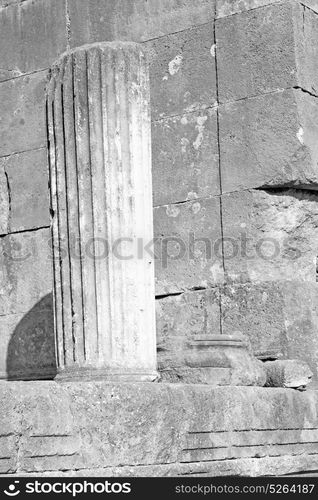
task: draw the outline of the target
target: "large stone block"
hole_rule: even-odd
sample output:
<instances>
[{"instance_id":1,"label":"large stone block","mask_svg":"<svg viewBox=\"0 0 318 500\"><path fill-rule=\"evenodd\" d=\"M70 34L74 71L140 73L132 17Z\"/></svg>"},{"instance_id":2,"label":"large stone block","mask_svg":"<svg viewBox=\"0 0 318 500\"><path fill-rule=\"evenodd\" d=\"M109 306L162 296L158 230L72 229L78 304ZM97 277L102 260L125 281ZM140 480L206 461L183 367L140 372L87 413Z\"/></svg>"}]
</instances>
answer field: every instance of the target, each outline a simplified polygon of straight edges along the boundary
<instances>
[{"instance_id":1,"label":"large stone block","mask_svg":"<svg viewBox=\"0 0 318 500\"><path fill-rule=\"evenodd\" d=\"M178 204L162 206L154 209L154 225L156 265L156 295L161 295L194 289L211 287L223 281L222 250L220 215L220 199L216 197Z\"/></svg>"},{"instance_id":2,"label":"large stone block","mask_svg":"<svg viewBox=\"0 0 318 500\"><path fill-rule=\"evenodd\" d=\"M251 281L263 282L287 279L316 282L316 260L318 244L318 198L314 192L292 190L274 191L255 191L237 192L222 196L225 274L228 281L245 283Z\"/></svg>"},{"instance_id":3,"label":"large stone block","mask_svg":"<svg viewBox=\"0 0 318 500\"><path fill-rule=\"evenodd\" d=\"M14 79L6 82L0 83L0 156L10 155L10 154L38 148L46 146L45 98L45 88L47 80L47 72L39 72L32 75Z\"/></svg>"},{"instance_id":4,"label":"large stone block","mask_svg":"<svg viewBox=\"0 0 318 500\"><path fill-rule=\"evenodd\" d=\"M145 44L149 52L152 117L154 119L162 118L163 116L180 115L184 113L213 106L216 104L216 77L214 52L210 50L214 43L214 32L212 22L198 27L169 35L149 42Z\"/></svg>"},{"instance_id":5,"label":"large stone block","mask_svg":"<svg viewBox=\"0 0 318 500\"><path fill-rule=\"evenodd\" d=\"M255 355L263 359L274 359L278 358L293 359L299 359L307 362L317 378L318 360L318 316L317 312L318 290L318 284L298 281L279 281L273 282L254 283L226 286L221 292L223 333L229 334L235 331L240 331L249 337Z\"/></svg>"},{"instance_id":6,"label":"large stone block","mask_svg":"<svg viewBox=\"0 0 318 500\"><path fill-rule=\"evenodd\" d=\"M0 238L0 315L5 315L17 313L28 313L41 299L52 291L52 277L51 242L49 229L43 229L38 231L13 234Z\"/></svg>"},{"instance_id":7,"label":"large stone block","mask_svg":"<svg viewBox=\"0 0 318 500\"><path fill-rule=\"evenodd\" d=\"M0 58L1 62L0 77L0 81L7 80L25 73L30 73L37 70L48 68L53 61L63 52L66 50L66 29L65 0L38 0L34 2L28 1L13 5L5 9L0 9Z\"/></svg>"},{"instance_id":8,"label":"large stone block","mask_svg":"<svg viewBox=\"0 0 318 500\"><path fill-rule=\"evenodd\" d=\"M219 171L219 163L217 137L216 111L212 109L163 119L153 123L152 132L152 162L154 205L161 205L194 199L219 194L220 190Z\"/></svg>"},{"instance_id":9,"label":"large stone block","mask_svg":"<svg viewBox=\"0 0 318 500\"><path fill-rule=\"evenodd\" d=\"M318 127L318 99L298 90L288 90L224 105L220 107L220 146L222 183L223 191L227 192L254 187L274 187L289 186L306 187L316 189L318 185L318 175L316 166L318 161L318 147L317 143Z\"/></svg>"},{"instance_id":10,"label":"large stone block","mask_svg":"<svg viewBox=\"0 0 318 500\"><path fill-rule=\"evenodd\" d=\"M217 389L202 385L162 384L133 384L77 383L58 385L54 382L0 383L0 401L10 401L11 418L19 417L17 429L12 430L12 438L23 436L16 443L15 449L6 441L5 448L12 461L7 471L19 474L60 474L67 469L67 475L72 474L117 476L154 475L243 475L247 476L291 473L314 470L318 464L317 429L318 404L316 391L301 392L287 389L222 387Z\"/></svg>"},{"instance_id":11,"label":"large stone block","mask_svg":"<svg viewBox=\"0 0 318 500\"><path fill-rule=\"evenodd\" d=\"M299 2L292 1L271 5L217 20L216 25L219 93L221 102L240 99L295 86L299 86L310 92L318 94L318 72L316 62L318 51L318 18L315 12L306 8Z\"/></svg>"},{"instance_id":12,"label":"large stone block","mask_svg":"<svg viewBox=\"0 0 318 500\"><path fill-rule=\"evenodd\" d=\"M115 1L109 0L69 0L69 14L71 22L71 43L73 47L92 42L118 40L131 40L139 42L152 39L187 29L214 20L215 0L200 0L195 4L190 0L145 0L135 0L131 3L124 0Z\"/></svg>"},{"instance_id":13,"label":"large stone block","mask_svg":"<svg viewBox=\"0 0 318 500\"><path fill-rule=\"evenodd\" d=\"M47 155L46 149L39 149L9 156L0 159L0 170L5 172L7 184L4 194L3 208L2 215L7 212L9 232L15 232L23 230L49 226L50 222L49 207L48 178ZM5 193L9 196L9 210L6 210L7 203Z\"/></svg>"},{"instance_id":14,"label":"large stone block","mask_svg":"<svg viewBox=\"0 0 318 500\"><path fill-rule=\"evenodd\" d=\"M0 379L17 380L33 380L54 378L56 374L56 363L54 333L53 316L53 305L52 294L48 294L26 313L13 314L5 316L0 316L0 339L1 343L0 364Z\"/></svg>"}]
</instances>

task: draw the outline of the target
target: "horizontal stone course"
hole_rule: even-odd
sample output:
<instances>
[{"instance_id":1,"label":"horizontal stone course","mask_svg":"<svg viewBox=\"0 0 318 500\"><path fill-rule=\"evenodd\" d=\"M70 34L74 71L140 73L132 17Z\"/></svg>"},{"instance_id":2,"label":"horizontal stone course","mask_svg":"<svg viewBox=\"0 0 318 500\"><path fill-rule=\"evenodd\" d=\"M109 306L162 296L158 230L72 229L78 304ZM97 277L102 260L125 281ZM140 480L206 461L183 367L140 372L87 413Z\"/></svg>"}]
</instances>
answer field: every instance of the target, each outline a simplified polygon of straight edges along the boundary
<instances>
[{"instance_id":1,"label":"horizontal stone course","mask_svg":"<svg viewBox=\"0 0 318 500\"><path fill-rule=\"evenodd\" d=\"M142 470L147 476L152 471L156 476L187 473L216 475L220 473L253 475L270 473L277 474L311 469L316 462L317 420L318 405L316 390L305 393L286 389L224 387L215 389L208 386L146 383L134 384L77 383L58 385L53 382L8 383L0 383L0 400L10 397L11 415L13 421L18 413L21 419L13 435L23 434L26 444L18 443L19 464L14 453L8 473L16 471L21 474L41 473L58 474L69 468L68 474L80 475L85 472L95 476L97 470L112 470L115 475L140 475ZM199 464L194 454L207 456L209 452L202 449L215 438L224 447L222 464L219 457L207 457L207 462ZM43 456L27 457L32 434L44 439L46 444ZM262 446L267 438L267 452L277 458L266 457L255 460L255 449L264 452ZM44 414L48 425L44 428L42 418ZM187 447L192 448L191 456L187 457ZM305 449L304 440L313 443ZM223 457L232 457L231 463ZM199 439L205 434L207 441ZM234 445L243 442L239 449ZM284 436L290 439L288 445ZM307 452L311 454L309 463Z\"/></svg>"}]
</instances>

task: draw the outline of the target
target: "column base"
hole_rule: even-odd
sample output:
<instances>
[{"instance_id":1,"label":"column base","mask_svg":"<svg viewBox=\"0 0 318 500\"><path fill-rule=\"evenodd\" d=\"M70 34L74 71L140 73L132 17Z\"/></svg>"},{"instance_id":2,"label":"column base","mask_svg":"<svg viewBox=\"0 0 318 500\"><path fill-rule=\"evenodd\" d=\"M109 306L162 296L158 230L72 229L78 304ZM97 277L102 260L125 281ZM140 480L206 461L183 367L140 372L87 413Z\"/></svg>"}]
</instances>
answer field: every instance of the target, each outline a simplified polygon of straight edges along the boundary
<instances>
[{"instance_id":1,"label":"column base","mask_svg":"<svg viewBox=\"0 0 318 500\"><path fill-rule=\"evenodd\" d=\"M64 368L59 370L55 378L56 382L97 381L102 381L108 383L128 383L149 382L153 382L160 378L157 371L119 371L109 369L101 368L77 367L73 367L71 368Z\"/></svg>"}]
</instances>

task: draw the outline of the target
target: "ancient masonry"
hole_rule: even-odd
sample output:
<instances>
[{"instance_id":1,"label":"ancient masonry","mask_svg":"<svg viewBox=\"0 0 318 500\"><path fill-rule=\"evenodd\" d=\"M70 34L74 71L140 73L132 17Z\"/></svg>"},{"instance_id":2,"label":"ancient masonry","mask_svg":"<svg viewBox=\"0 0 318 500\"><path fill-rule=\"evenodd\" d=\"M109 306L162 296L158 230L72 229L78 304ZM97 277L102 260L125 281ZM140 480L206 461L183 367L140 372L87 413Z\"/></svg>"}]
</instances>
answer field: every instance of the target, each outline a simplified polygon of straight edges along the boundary
<instances>
[{"instance_id":1,"label":"ancient masonry","mask_svg":"<svg viewBox=\"0 0 318 500\"><path fill-rule=\"evenodd\" d=\"M0 474L147 475L278 475L318 472L318 285L316 279L318 239L318 0L73 0L0 0Z\"/></svg>"}]
</instances>

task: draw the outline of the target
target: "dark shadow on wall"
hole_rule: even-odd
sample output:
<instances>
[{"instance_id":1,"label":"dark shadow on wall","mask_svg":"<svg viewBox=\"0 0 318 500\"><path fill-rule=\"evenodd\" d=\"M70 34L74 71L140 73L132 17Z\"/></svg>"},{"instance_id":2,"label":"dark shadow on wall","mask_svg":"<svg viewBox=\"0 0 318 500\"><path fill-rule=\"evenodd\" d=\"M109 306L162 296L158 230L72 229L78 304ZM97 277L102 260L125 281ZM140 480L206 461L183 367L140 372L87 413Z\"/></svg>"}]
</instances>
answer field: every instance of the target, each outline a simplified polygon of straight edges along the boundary
<instances>
[{"instance_id":1,"label":"dark shadow on wall","mask_svg":"<svg viewBox=\"0 0 318 500\"><path fill-rule=\"evenodd\" d=\"M16 327L9 342L6 365L7 365L7 376L8 380L34 380L53 379L57 373L55 351L53 313L53 299L52 294L48 294L35 305L23 318Z\"/></svg>"}]
</instances>

